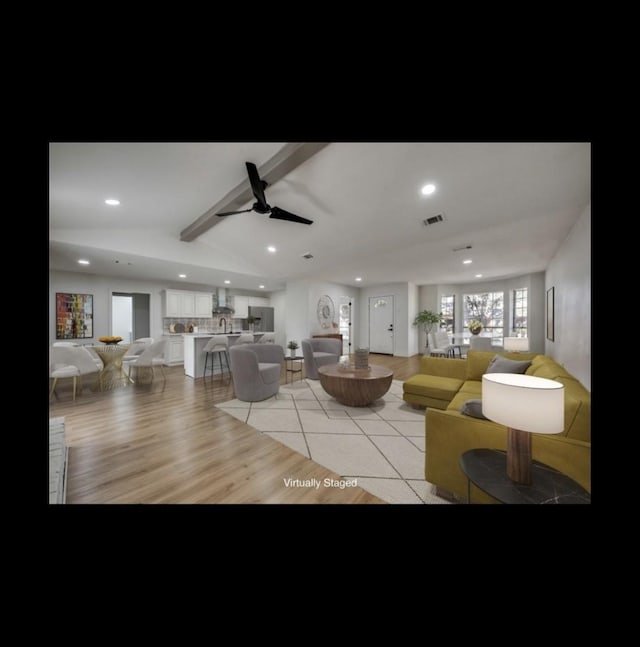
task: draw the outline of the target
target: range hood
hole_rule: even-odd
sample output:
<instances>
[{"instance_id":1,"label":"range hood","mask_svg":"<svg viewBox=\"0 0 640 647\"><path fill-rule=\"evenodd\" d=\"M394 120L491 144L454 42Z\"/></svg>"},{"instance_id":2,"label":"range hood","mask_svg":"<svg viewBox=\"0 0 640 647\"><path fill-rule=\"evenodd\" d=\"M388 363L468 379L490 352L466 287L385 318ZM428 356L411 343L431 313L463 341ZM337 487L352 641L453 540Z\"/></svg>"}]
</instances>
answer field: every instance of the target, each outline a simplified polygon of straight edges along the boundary
<instances>
[{"instance_id":1,"label":"range hood","mask_svg":"<svg viewBox=\"0 0 640 647\"><path fill-rule=\"evenodd\" d=\"M226 302L227 298L226 289L224 288L217 288L213 298L214 305L212 310L212 314L233 314L234 312L233 308L227 306Z\"/></svg>"}]
</instances>

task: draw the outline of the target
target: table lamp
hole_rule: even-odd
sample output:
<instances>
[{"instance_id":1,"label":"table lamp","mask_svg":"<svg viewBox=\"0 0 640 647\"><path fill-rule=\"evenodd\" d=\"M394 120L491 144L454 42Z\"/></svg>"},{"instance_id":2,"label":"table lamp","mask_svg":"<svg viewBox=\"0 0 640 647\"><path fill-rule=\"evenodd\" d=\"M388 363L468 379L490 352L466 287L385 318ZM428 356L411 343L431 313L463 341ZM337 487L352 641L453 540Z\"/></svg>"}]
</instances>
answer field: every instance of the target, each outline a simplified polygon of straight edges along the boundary
<instances>
[{"instance_id":1,"label":"table lamp","mask_svg":"<svg viewBox=\"0 0 640 647\"><path fill-rule=\"evenodd\" d=\"M512 352L528 352L529 348L529 342L528 338L522 337L504 337L503 342L503 347L505 351Z\"/></svg>"},{"instance_id":2,"label":"table lamp","mask_svg":"<svg viewBox=\"0 0 640 647\"><path fill-rule=\"evenodd\" d=\"M564 385L556 381L522 374L493 373L482 375L482 412L489 419L507 427L507 476L516 483L531 486L531 433L555 434L564 431Z\"/></svg>"}]
</instances>

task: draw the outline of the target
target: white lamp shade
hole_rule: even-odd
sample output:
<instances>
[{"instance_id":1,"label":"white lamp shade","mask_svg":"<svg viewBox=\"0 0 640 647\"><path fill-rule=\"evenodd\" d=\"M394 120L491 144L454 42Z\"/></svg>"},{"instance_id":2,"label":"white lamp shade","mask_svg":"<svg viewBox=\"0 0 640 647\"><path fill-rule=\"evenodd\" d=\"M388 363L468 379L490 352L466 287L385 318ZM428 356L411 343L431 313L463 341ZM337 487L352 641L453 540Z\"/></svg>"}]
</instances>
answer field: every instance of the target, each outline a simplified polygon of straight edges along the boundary
<instances>
[{"instance_id":1,"label":"white lamp shade","mask_svg":"<svg viewBox=\"0 0 640 647\"><path fill-rule=\"evenodd\" d=\"M528 338L518 337L504 337L503 343L503 347L505 351L516 352L527 352L529 349L529 342Z\"/></svg>"},{"instance_id":2,"label":"white lamp shade","mask_svg":"<svg viewBox=\"0 0 640 647\"><path fill-rule=\"evenodd\" d=\"M564 431L564 385L554 380L519 374L494 373L482 375L482 410L484 415L491 420L511 428L533 433L555 434Z\"/></svg>"}]
</instances>

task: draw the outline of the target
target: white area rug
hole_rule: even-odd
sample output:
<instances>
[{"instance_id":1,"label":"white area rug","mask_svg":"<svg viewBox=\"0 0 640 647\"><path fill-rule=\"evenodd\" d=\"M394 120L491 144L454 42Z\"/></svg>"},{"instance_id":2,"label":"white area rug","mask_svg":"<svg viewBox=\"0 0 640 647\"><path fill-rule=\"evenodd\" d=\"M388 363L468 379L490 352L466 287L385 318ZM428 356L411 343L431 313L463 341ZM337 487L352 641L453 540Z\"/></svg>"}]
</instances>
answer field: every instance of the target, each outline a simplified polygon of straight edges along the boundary
<instances>
[{"instance_id":1,"label":"white area rug","mask_svg":"<svg viewBox=\"0 0 640 647\"><path fill-rule=\"evenodd\" d=\"M357 480L358 486L390 503L415 504L445 504L449 502L432 493L433 486L424 480L424 411L414 410L402 400L402 382L394 380L388 393L369 407L350 407L339 403L324 391L319 381L304 380L283 386L276 396L262 402L248 403L236 399L219 404L218 408L264 433L308 458L340 475L342 479Z\"/></svg>"}]
</instances>

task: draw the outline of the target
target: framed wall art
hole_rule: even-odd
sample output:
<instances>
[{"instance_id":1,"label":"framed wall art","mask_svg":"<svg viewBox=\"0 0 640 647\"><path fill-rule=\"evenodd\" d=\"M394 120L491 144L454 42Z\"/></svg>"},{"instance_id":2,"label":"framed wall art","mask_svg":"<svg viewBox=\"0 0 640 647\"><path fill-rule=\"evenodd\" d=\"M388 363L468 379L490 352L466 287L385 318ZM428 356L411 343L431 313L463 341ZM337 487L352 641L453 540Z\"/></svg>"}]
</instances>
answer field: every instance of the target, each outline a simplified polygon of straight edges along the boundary
<instances>
[{"instance_id":1,"label":"framed wall art","mask_svg":"<svg viewBox=\"0 0 640 647\"><path fill-rule=\"evenodd\" d=\"M552 287L547 290L547 303L546 308L547 312L546 329L546 336L549 341L554 341L554 287Z\"/></svg>"},{"instance_id":2,"label":"framed wall art","mask_svg":"<svg viewBox=\"0 0 640 647\"><path fill-rule=\"evenodd\" d=\"M63 293L56 293L56 339L81 339L93 337L93 295L89 294Z\"/></svg>"}]
</instances>

